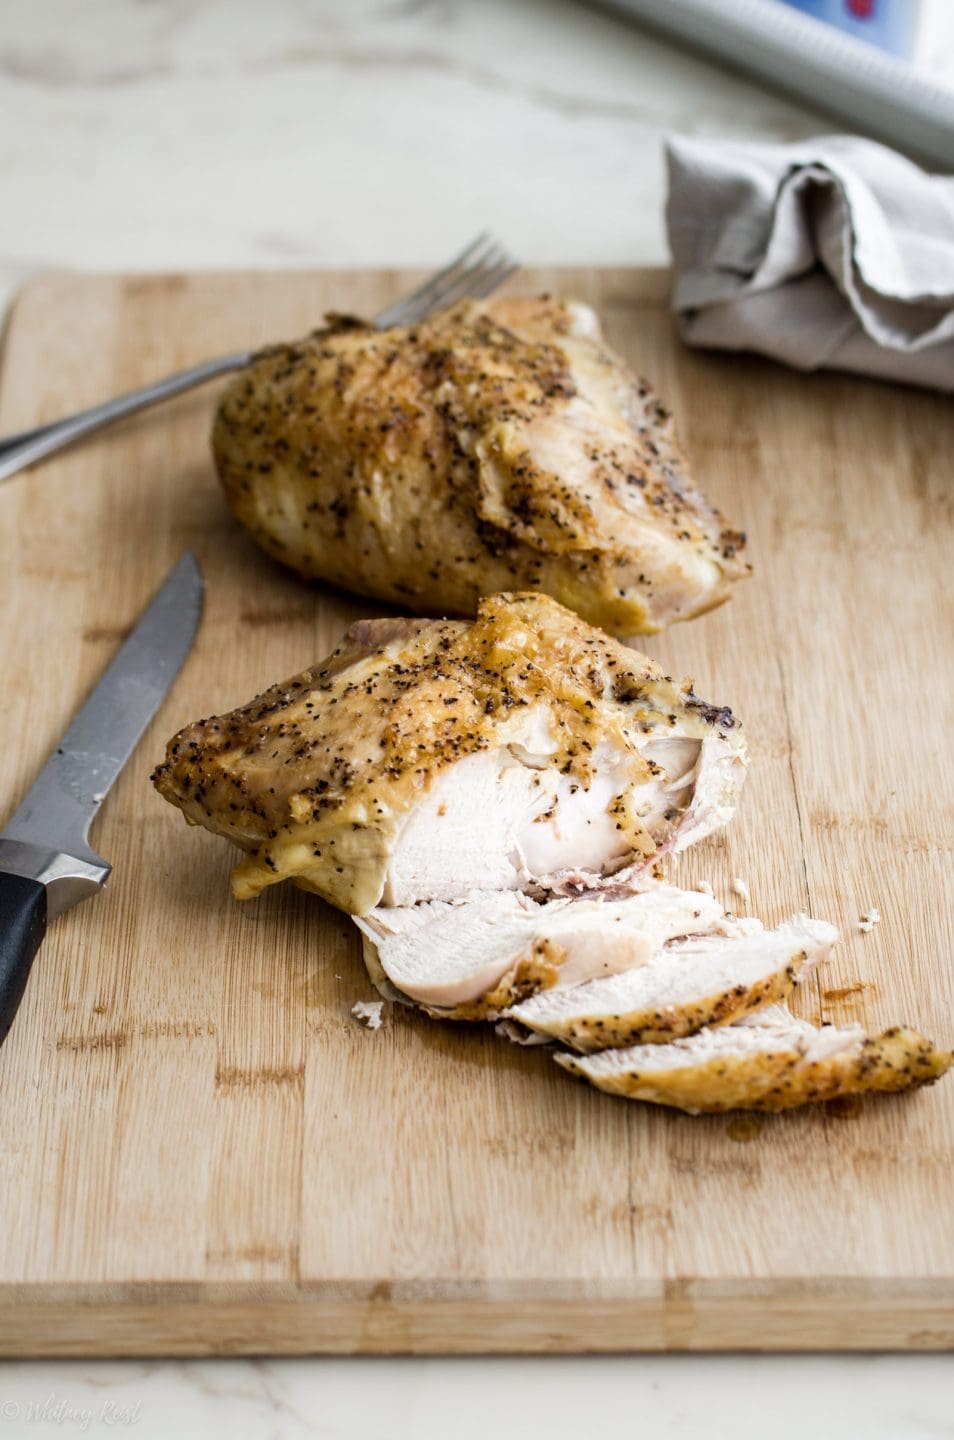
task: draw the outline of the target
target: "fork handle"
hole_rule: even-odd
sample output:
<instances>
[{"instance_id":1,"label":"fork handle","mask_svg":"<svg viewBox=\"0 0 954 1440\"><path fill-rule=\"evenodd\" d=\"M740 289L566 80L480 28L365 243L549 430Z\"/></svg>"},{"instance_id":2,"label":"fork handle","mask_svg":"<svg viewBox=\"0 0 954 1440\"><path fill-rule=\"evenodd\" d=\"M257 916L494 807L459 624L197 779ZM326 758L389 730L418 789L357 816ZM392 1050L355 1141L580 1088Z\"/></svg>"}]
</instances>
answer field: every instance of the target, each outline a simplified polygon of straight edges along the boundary
<instances>
[{"instance_id":1,"label":"fork handle","mask_svg":"<svg viewBox=\"0 0 954 1440\"><path fill-rule=\"evenodd\" d=\"M119 397L50 424L4 438L0 442L0 480L7 479L41 458L60 450L82 437L119 419L203 384L219 376L243 367L253 358L253 351L234 354L207 361Z\"/></svg>"}]
</instances>

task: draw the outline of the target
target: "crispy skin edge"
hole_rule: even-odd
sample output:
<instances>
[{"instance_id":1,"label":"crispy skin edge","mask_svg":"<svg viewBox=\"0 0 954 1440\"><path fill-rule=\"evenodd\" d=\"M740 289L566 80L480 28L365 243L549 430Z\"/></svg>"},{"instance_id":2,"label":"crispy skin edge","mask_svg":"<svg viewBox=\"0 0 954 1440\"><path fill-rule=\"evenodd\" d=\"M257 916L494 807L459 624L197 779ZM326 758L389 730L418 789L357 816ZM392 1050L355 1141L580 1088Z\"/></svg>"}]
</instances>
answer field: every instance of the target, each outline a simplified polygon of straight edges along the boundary
<instances>
[{"instance_id":1,"label":"crispy skin edge","mask_svg":"<svg viewBox=\"0 0 954 1440\"><path fill-rule=\"evenodd\" d=\"M578 1053L588 1053L640 1044L662 1044L697 1033L700 1029L726 1025L766 1006L784 1001L792 992L807 956L802 949L772 974L750 985L739 984L683 1004L658 1010L632 1011L614 1015L588 1016L543 1022L527 1022L518 1017L509 1017L528 1030L569 1046Z\"/></svg>"},{"instance_id":2,"label":"crispy skin edge","mask_svg":"<svg viewBox=\"0 0 954 1440\"><path fill-rule=\"evenodd\" d=\"M679 1109L691 1114L720 1113L738 1109L774 1112L864 1093L899 1093L933 1083L954 1066L954 1052L939 1050L933 1043L908 1027L894 1027L864 1041L858 1049L809 1064L794 1050L750 1056L735 1062L714 1056L709 1062L662 1073L629 1072L599 1077L588 1076L575 1056L564 1054L553 1056L558 1065L607 1093Z\"/></svg>"}]
</instances>

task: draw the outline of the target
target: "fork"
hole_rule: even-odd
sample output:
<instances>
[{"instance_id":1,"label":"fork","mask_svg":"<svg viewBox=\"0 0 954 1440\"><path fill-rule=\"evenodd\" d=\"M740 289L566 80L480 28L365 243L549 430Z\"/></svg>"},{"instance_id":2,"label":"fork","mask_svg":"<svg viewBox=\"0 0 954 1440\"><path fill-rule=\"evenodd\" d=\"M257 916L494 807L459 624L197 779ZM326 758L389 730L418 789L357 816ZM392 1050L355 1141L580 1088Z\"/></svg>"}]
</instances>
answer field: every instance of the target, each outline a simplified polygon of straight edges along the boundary
<instances>
[{"instance_id":1,"label":"fork","mask_svg":"<svg viewBox=\"0 0 954 1440\"><path fill-rule=\"evenodd\" d=\"M0 480L7 479L35 462L120 419L249 364L257 352L250 350L219 357L199 364L124 395L49 424L0 439ZM519 266L486 231L478 236L457 256L413 291L372 319L372 324L381 331L396 325L412 325L462 298L484 299L496 290Z\"/></svg>"}]
</instances>

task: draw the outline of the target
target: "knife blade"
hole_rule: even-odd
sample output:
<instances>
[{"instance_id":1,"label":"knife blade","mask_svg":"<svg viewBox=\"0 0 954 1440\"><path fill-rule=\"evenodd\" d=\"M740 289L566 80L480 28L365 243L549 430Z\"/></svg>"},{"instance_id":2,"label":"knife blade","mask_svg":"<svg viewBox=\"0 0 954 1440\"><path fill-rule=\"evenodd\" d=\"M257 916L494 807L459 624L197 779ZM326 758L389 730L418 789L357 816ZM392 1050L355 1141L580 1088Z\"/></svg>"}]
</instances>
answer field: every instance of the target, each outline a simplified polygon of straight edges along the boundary
<instances>
[{"instance_id":1,"label":"knife blade","mask_svg":"<svg viewBox=\"0 0 954 1440\"><path fill-rule=\"evenodd\" d=\"M112 867L88 845L88 830L108 792L161 703L192 646L202 611L203 581L197 559L189 552L174 567L69 727L0 837L0 1044L5 1037L20 1001L32 961L48 920L102 888Z\"/></svg>"}]
</instances>

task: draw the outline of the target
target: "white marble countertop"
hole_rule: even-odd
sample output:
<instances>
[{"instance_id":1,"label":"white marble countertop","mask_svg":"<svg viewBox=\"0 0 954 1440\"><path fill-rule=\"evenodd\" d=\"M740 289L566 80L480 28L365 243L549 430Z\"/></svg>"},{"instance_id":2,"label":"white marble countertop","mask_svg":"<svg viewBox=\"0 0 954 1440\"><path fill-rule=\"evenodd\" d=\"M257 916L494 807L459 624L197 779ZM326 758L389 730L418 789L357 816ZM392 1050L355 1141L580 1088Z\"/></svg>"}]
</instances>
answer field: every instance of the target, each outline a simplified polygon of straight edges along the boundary
<instances>
[{"instance_id":1,"label":"white marble countertop","mask_svg":"<svg viewBox=\"0 0 954 1440\"><path fill-rule=\"evenodd\" d=\"M527 262L664 263L662 135L665 131L791 139L830 128L830 122L571 0L268 0L5 0L0 15L0 308L23 279L46 268L145 269L431 264L442 260L475 231L487 225ZM262 1360L0 1364L0 1438L133 1431L139 1437L363 1437L426 1440L452 1428L456 1439L545 1433L554 1440L586 1433L593 1420L634 1437L707 1436L707 1440L865 1435L867 1440L919 1440L954 1435L954 1362L944 1356L644 1357L631 1358Z\"/></svg>"},{"instance_id":2,"label":"white marble countertop","mask_svg":"<svg viewBox=\"0 0 954 1440\"><path fill-rule=\"evenodd\" d=\"M0 1367L0 1437L20 1440L85 1433L96 1440L127 1434L133 1440L375 1440L489 1440L579 1440L592 1434L617 1434L628 1440L873 1440L940 1440L954 1435L954 1363L948 1355L831 1357L705 1356L626 1357L306 1359L35 1363Z\"/></svg>"},{"instance_id":3,"label":"white marble countertop","mask_svg":"<svg viewBox=\"0 0 954 1440\"><path fill-rule=\"evenodd\" d=\"M492 225L527 262L664 262L661 136L667 129L796 139L821 128L817 117L572 0L363 0L343 6L331 0L150 0L5 0L0 21L0 158L5 220L0 237L0 281L7 289L40 267L139 268L417 264L441 261L480 227Z\"/></svg>"}]
</instances>

